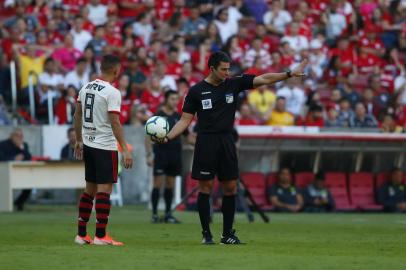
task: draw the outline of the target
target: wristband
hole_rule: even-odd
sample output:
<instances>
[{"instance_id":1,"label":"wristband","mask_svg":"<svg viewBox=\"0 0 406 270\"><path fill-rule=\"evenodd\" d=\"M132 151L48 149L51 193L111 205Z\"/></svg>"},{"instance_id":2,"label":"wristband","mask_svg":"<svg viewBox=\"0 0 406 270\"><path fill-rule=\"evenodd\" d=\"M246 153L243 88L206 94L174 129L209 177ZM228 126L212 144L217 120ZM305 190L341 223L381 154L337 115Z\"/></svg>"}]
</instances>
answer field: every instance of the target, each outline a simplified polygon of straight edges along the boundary
<instances>
[{"instance_id":1,"label":"wristband","mask_svg":"<svg viewBox=\"0 0 406 270\"><path fill-rule=\"evenodd\" d=\"M290 78L292 77L292 71L288 69L286 72L287 77Z\"/></svg>"}]
</instances>

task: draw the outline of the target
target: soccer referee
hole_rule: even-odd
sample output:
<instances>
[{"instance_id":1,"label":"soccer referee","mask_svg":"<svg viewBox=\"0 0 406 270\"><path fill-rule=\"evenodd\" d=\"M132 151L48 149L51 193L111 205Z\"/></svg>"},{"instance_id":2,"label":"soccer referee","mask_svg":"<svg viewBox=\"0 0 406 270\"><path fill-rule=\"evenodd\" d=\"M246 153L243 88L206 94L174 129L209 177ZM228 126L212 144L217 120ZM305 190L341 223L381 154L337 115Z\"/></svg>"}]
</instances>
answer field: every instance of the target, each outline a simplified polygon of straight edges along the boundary
<instances>
[{"instance_id":1,"label":"soccer referee","mask_svg":"<svg viewBox=\"0 0 406 270\"><path fill-rule=\"evenodd\" d=\"M308 60L304 60L295 70L282 73L268 73L258 76L246 74L230 78L230 59L225 52L216 52L211 55L208 61L210 73L205 79L191 87L185 99L181 119L173 128L164 139L155 142L165 143L181 135L191 122L195 114L197 114L198 124L198 133L195 146L192 174L193 179L199 180L198 208L203 237L202 244L215 244L209 227L210 213L209 197L213 186L213 181L216 175L221 183L223 190L222 210L223 216L223 232L221 238L221 244L243 244L236 235L233 226L235 211L235 200L237 189L237 180L239 176L237 155L232 133L237 106L236 102L238 95L242 91L285 80L291 77L303 77Z\"/></svg>"}]
</instances>

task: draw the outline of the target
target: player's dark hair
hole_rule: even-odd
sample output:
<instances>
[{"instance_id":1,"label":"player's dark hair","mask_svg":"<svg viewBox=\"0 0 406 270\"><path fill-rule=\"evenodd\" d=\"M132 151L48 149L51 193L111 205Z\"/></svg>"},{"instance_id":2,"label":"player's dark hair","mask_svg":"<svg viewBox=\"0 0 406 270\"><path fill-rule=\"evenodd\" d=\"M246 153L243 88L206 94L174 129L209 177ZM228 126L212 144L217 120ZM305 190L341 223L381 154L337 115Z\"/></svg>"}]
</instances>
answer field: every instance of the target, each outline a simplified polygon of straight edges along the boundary
<instances>
[{"instance_id":1,"label":"player's dark hair","mask_svg":"<svg viewBox=\"0 0 406 270\"><path fill-rule=\"evenodd\" d=\"M120 64L120 60L117 56L109 54L104 56L103 57L101 63L101 71L104 72L110 72L112 69Z\"/></svg>"},{"instance_id":2,"label":"player's dark hair","mask_svg":"<svg viewBox=\"0 0 406 270\"><path fill-rule=\"evenodd\" d=\"M283 96L278 96L276 100L277 101L281 100L285 100L287 99Z\"/></svg>"},{"instance_id":3,"label":"player's dark hair","mask_svg":"<svg viewBox=\"0 0 406 270\"><path fill-rule=\"evenodd\" d=\"M215 70L220 64L220 62L224 62L229 63L231 62L230 58L225 52L219 51L214 53L209 57L208 64L209 69L211 67L213 67Z\"/></svg>"},{"instance_id":4,"label":"player's dark hair","mask_svg":"<svg viewBox=\"0 0 406 270\"><path fill-rule=\"evenodd\" d=\"M178 92L174 90L168 90L167 92L166 90L164 97L165 103L167 102L171 95L178 95Z\"/></svg>"}]
</instances>

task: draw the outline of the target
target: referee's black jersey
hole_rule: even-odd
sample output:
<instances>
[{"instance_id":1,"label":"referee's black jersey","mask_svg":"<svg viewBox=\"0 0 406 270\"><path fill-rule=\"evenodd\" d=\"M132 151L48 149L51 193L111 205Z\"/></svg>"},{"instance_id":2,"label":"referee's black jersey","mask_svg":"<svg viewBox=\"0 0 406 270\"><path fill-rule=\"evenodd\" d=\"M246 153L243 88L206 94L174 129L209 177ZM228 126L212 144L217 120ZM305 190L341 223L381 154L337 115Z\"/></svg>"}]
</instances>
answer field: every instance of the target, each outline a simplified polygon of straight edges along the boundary
<instances>
[{"instance_id":1,"label":"referee's black jersey","mask_svg":"<svg viewBox=\"0 0 406 270\"><path fill-rule=\"evenodd\" d=\"M165 144L153 144L155 145L153 147L154 151L167 150L181 150L181 146L182 146L180 137L178 137L174 139ZM174 126L180 119L181 115L177 112L175 112L170 115L166 114L164 111L160 110L156 113L157 116L161 116L166 118L168 122L169 126L169 130L171 130Z\"/></svg>"},{"instance_id":2,"label":"referee's black jersey","mask_svg":"<svg viewBox=\"0 0 406 270\"><path fill-rule=\"evenodd\" d=\"M227 133L232 132L235 118L235 113L237 106L237 98L239 93L244 90L252 89L255 75L244 74L242 75L227 79L217 86L210 84L204 80L191 87L185 99L183 107L183 112L194 114L197 113L198 123L198 133Z\"/></svg>"}]
</instances>

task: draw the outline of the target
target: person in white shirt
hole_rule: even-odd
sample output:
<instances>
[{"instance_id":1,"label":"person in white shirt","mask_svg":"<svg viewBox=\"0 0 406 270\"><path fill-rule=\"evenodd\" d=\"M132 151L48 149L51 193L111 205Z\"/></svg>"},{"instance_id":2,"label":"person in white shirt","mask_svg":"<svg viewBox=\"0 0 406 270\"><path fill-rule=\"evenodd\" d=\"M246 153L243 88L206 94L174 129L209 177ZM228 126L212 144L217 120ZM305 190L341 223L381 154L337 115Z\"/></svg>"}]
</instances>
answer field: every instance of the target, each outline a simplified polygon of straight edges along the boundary
<instances>
[{"instance_id":1,"label":"person in white shirt","mask_svg":"<svg viewBox=\"0 0 406 270\"><path fill-rule=\"evenodd\" d=\"M328 58L326 54L322 49L323 44L322 43L319 39L313 39L310 43L310 50L309 65L312 77L316 78L317 79L321 79L323 75L324 71L328 64Z\"/></svg>"},{"instance_id":2,"label":"person in white shirt","mask_svg":"<svg viewBox=\"0 0 406 270\"><path fill-rule=\"evenodd\" d=\"M280 0L273 0L272 3L270 10L265 13L263 17L263 21L267 28L271 33L279 35L283 35L285 32L287 25L292 22L292 18L291 14L287 11L282 9L283 8L282 4Z\"/></svg>"},{"instance_id":3,"label":"person in white shirt","mask_svg":"<svg viewBox=\"0 0 406 270\"><path fill-rule=\"evenodd\" d=\"M38 92L40 104L44 104L48 98L48 91L52 99L60 97L63 87L64 83L64 77L60 74L56 73L56 63L52 58L48 58L45 62L44 67L44 72L40 74L39 79L39 85Z\"/></svg>"},{"instance_id":4,"label":"person in white shirt","mask_svg":"<svg viewBox=\"0 0 406 270\"><path fill-rule=\"evenodd\" d=\"M133 25L133 33L137 36L141 37L143 40L145 44L149 45L150 43L151 38L152 34L154 31L151 21L151 14L149 13L141 13L138 17L136 22Z\"/></svg>"},{"instance_id":5,"label":"person in white shirt","mask_svg":"<svg viewBox=\"0 0 406 270\"><path fill-rule=\"evenodd\" d=\"M66 89L70 85L74 86L77 91L82 88L82 86L88 83L89 81L89 74L86 70L86 59L82 57L77 60L75 69L66 74L64 81L64 85Z\"/></svg>"},{"instance_id":6,"label":"person in white shirt","mask_svg":"<svg viewBox=\"0 0 406 270\"><path fill-rule=\"evenodd\" d=\"M86 187L79 201L78 233L74 242L82 246L88 244L120 246L124 243L113 240L106 231L111 206L110 197L113 187L113 183L117 183L119 161L118 156L118 143L122 150L122 162L125 168L131 168L133 163L132 156L124 137L124 132L120 122L121 92L110 84L118 78L121 67L119 57L112 55L104 55L101 64L102 78L90 82L81 88L77 101L74 117L74 127L76 135L75 156L78 160L84 159ZM87 224L92 211L94 198L95 200L96 222L96 235L93 241L87 233Z\"/></svg>"},{"instance_id":7,"label":"person in white shirt","mask_svg":"<svg viewBox=\"0 0 406 270\"><path fill-rule=\"evenodd\" d=\"M108 8L106 5L100 4L100 0L90 0L90 2L87 7L89 11L89 13L88 18L90 22L97 26L102 25L106 23L108 19Z\"/></svg>"},{"instance_id":8,"label":"person in white shirt","mask_svg":"<svg viewBox=\"0 0 406 270\"><path fill-rule=\"evenodd\" d=\"M284 36L281 40L282 44L284 42L288 42L290 46L296 53L300 53L300 51L305 49L309 49L309 42L305 36L299 35L299 25L296 23L292 23L290 28L290 32L291 32L289 36Z\"/></svg>"},{"instance_id":9,"label":"person in white shirt","mask_svg":"<svg viewBox=\"0 0 406 270\"><path fill-rule=\"evenodd\" d=\"M271 56L268 51L262 48L262 39L260 38L255 38L252 42L252 47L246 53L244 57L244 66L247 68L252 67L254 63L254 61L258 56L261 60L262 66L262 69L265 69L269 67L272 63Z\"/></svg>"},{"instance_id":10,"label":"person in white shirt","mask_svg":"<svg viewBox=\"0 0 406 270\"><path fill-rule=\"evenodd\" d=\"M166 89L177 90L177 85L174 76L168 75L166 73L166 64L163 62L158 62L157 65L156 71L156 75L159 79L160 83L160 87L163 89Z\"/></svg>"},{"instance_id":11,"label":"person in white shirt","mask_svg":"<svg viewBox=\"0 0 406 270\"><path fill-rule=\"evenodd\" d=\"M84 21L82 17L78 15L77 17L76 15L74 22L74 26L71 31L70 33L72 34L73 38L73 44L76 49L82 52L83 52L90 40L92 40L92 36L90 32L83 30L83 25Z\"/></svg>"},{"instance_id":12,"label":"person in white shirt","mask_svg":"<svg viewBox=\"0 0 406 270\"><path fill-rule=\"evenodd\" d=\"M321 16L322 20L326 25L326 30L327 38L332 39L334 39L340 36L347 26L347 24L345 16L336 12L335 8L332 8Z\"/></svg>"},{"instance_id":13,"label":"person in white shirt","mask_svg":"<svg viewBox=\"0 0 406 270\"><path fill-rule=\"evenodd\" d=\"M217 27L219 31L220 39L221 37L222 44L226 44L228 38L238 33L238 22L232 21L229 17L229 10L227 7L223 7L218 11L217 18L214 22Z\"/></svg>"},{"instance_id":14,"label":"person in white shirt","mask_svg":"<svg viewBox=\"0 0 406 270\"><path fill-rule=\"evenodd\" d=\"M284 87L280 88L276 93L277 97L281 96L285 98L286 100L286 110L296 116L300 115L302 113L304 104L305 104L306 98L304 91L304 90L296 86L296 83L292 80L287 80Z\"/></svg>"}]
</instances>

